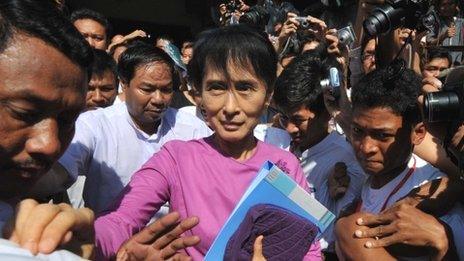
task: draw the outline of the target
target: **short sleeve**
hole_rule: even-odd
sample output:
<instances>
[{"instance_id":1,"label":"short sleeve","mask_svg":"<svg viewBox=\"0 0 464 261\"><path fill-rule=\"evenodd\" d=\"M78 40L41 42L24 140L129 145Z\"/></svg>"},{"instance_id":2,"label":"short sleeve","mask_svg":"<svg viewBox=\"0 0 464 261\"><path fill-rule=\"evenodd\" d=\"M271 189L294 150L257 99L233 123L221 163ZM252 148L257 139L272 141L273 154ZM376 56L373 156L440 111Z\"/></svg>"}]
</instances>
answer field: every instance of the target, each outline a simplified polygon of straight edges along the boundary
<instances>
[{"instance_id":1,"label":"short sleeve","mask_svg":"<svg viewBox=\"0 0 464 261\"><path fill-rule=\"evenodd\" d=\"M81 115L76 122L75 133L72 141L68 148L65 152L63 156L59 159L59 162L66 170L73 179L76 180L78 175L86 176L87 174L91 158L96 145L96 135L91 127L92 125L94 129L99 127L95 126L97 122L93 123L89 121L93 118L87 117L81 117L84 115Z\"/></svg>"}]
</instances>

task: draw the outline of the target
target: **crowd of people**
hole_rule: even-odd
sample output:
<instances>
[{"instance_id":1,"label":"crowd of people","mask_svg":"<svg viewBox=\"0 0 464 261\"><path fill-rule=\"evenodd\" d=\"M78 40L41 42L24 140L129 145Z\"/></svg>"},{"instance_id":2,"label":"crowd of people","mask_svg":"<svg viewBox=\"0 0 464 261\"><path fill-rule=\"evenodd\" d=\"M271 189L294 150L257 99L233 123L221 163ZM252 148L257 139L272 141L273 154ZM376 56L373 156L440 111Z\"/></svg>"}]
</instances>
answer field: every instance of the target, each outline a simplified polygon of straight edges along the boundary
<instances>
[{"instance_id":1,"label":"crowd of people","mask_svg":"<svg viewBox=\"0 0 464 261\"><path fill-rule=\"evenodd\" d=\"M45 0L1 0L0 5L0 224L4 236L0 241L0 258L7 260L81 260L202 260L221 229L265 162L270 160L332 213L337 219L306 248L300 260L464 260L464 141L464 32L463 3L458 0L404 1L363 0L355 1L321 1L320 6L298 10L290 3L277 0L250 2L244 0L220 2L215 8L216 27L207 29L178 46L169 35L160 35L155 39L141 28L125 35L114 32L107 18L95 10L81 9L66 14L63 1ZM258 261L279 259L269 254L267 235L255 235L253 248L242 258ZM415 16L407 13L413 9L417 11Z\"/></svg>"}]
</instances>

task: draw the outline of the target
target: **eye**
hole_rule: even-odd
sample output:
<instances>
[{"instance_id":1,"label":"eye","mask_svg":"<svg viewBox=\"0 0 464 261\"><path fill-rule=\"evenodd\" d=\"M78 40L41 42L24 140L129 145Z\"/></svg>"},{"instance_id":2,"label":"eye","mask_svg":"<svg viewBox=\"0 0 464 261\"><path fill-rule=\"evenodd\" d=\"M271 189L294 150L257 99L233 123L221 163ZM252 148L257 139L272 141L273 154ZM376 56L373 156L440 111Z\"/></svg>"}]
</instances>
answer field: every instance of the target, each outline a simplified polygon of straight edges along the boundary
<instances>
[{"instance_id":1,"label":"eye","mask_svg":"<svg viewBox=\"0 0 464 261\"><path fill-rule=\"evenodd\" d=\"M360 128L353 126L352 129L352 134L357 137L358 137L362 135L362 130Z\"/></svg>"},{"instance_id":2,"label":"eye","mask_svg":"<svg viewBox=\"0 0 464 261\"><path fill-rule=\"evenodd\" d=\"M170 94L174 92L172 91L174 91L172 87L162 87L164 88L160 88L160 91L164 94Z\"/></svg>"},{"instance_id":3,"label":"eye","mask_svg":"<svg viewBox=\"0 0 464 261\"><path fill-rule=\"evenodd\" d=\"M206 89L206 90L214 95L218 95L223 93L223 92L227 90L227 85L223 83L219 82L215 82L207 84Z\"/></svg>"},{"instance_id":4,"label":"eye","mask_svg":"<svg viewBox=\"0 0 464 261\"><path fill-rule=\"evenodd\" d=\"M10 114L13 118L26 123L32 123L36 122L40 120L41 116L39 111L30 110L22 108L19 107L11 104L8 104L6 108Z\"/></svg>"},{"instance_id":5,"label":"eye","mask_svg":"<svg viewBox=\"0 0 464 261\"><path fill-rule=\"evenodd\" d=\"M394 135L387 133L382 132L378 132L373 134L373 138L381 141L384 141L392 137L394 137Z\"/></svg>"},{"instance_id":6,"label":"eye","mask_svg":"<svg viewBox=\"0 0 464 261\"><path fill-rule=\"evenodd\" d=\"M250 83L237 83L235 87L237 91L242 92L248 92L253 90L254 88L254 86Z\"/></svg>"}]
</instances>

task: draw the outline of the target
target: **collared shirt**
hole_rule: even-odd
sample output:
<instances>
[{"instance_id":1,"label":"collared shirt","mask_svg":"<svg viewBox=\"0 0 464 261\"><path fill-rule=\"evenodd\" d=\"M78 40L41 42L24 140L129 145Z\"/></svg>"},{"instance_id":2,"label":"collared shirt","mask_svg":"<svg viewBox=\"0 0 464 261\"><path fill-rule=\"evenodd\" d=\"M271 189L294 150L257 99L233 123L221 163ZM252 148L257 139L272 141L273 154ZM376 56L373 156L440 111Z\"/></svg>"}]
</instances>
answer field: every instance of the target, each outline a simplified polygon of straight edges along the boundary
<instances>
[{"instance_id":1,"label":"collared shirt","mask_svg":"<svg viewBox=\"0 0 464 261\"><path fill-rule=\"evenodd\" d=\"M154 153L159 151L163 144L171 140L187 140L205 137L211 134L211 130L201 121L187 113L183 113L171 108L167 109L156 132L152 135L146 134L137 127L128 112L125 103L121 103L106 108L86 112L80 115L76 123L76 133L68 149L59 161L75 179L79 175L86 177L83 194L83 198L87 206L98 213L105 209L116 197L130 180L132 174L140 168Z\"/></svg>"},{"instance_id":2,"label":"collared shirt","mask_svg":"<svg viewBox=\"0 0 464 261\"><path fill-rule=\"evenodd\" d=\"M416 155L412 154L412 156L408 163L408 167L396 177L379 189L375 189L371 187L371 177L368 178L362 188L362 200L361 211L378 214L388 197L392 194L385 206L388 207L396 203L399 200L408 195L410 191L430 181L444 177L446 175ZM457 203L454 208L445 215L440 217L441 220L448 224L452 231L457 252L460 259L464 261L464 209L460 203ZM427 257L418 257L416 258L409 258L406 260L431 260ZM413 169L411 176L401 185L404 178L411 169ZM399 188L396 193L392 193L397 186ZM407 259L402 257L401 260L405 260Z\"/></svg>"},{"instance_id":3,"label":"collared shirt","mask_svg":"<svg viewBox=\"0 0 464 261\"><path fill-rule=\"evenodd\" d=\"M336 131L332 131L330 134L317 144L308 149L302 153L300 159L304 174L306 175L309 186L313 191L316 199L338 217L341 211L355 200L360 198L361 193L361 189L366 177L363 170L358 163L351 145L346 141L345 137ZM346 164L347 168L347 173L350 178L350 183L347 191L343 197L337 200L331 198L329 194L328 183L328 178L334 172L334 167L337 162L342 162ZM333 232L333 223L322 235L320 241L322 249L330 252L334 251L333 244L335 241L335 236Z\"/></svg>"}]
</instances>

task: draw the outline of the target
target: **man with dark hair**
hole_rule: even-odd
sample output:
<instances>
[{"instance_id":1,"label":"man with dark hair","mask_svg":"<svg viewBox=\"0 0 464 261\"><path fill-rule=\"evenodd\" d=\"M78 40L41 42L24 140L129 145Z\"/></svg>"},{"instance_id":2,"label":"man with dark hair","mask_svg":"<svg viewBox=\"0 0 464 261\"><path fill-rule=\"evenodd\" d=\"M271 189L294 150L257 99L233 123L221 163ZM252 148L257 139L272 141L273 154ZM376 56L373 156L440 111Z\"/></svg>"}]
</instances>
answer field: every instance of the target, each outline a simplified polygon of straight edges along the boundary
<instances>
[{"instance_id":1,"label":"man with dark hair","mask_svg":"<svg viewBox=\"0 0 464 261\"><path fill-rule=\"evenodd\" d=\"M73 12L70 17L71 21L77 29L84 37L87 41L93 48L102 50L106 50L111 32L111 28L109 23L107 19L101 14L93 10L87 9L80 9Z\"/></svg>"},{"instance_id":2,"label":"man with dark hair","mask_svg":"<svg viewBox=\"0 0 464 261\"><path fill-rule=\"evenodd\" d=\"M365 175L356 160L353 150L345 138L336 131L330 131L329 122L331 118L324 104L323 91L320 82L329 76L330 61L324 51L309 51L296 57L277 79L274 95L274 100L277 106L282 113L281 124L289 133L292 137L292 146L299 157L303 169L311 188L313 188L316 199L336 215L339 215L340 211L360 195L361 187L365 179ZM345 185L340 187L341 191L331 191L329 186L330 176L333 172L337 162L344 162L346 166L347 178ZM334 247L335 239L332 226L322 236L320 241L322 249L328 254L328 252L334 254Z\"/></svg>"},{"instance_id":3,"label":"man with dark hair","mask_svg":"<svg viewBox=\"0 0 464 261\"><path fill-rule=\"evenodd\" d=\"M431 77L437 78L442 71L451 67L452 65L452 61L449 52L444 51L439 49L432 49L428 51L421 64L422 66L422 75L424 78Z\"/></svg>"},{"instance_id":4,"label":"man with dark hair","mask_svg":"<svg viewBox=\"0 0 464 261\"><path fill-rule=\"evenodd\" d=\"M86 100L86 106L88 110L107 107L111 105L115 99L117 94L118 82L118 78L117 67L116 63L111 56L109 56L105 51L94 49L94 55L95 59L91 66L92 71L92 75L89 83Z\"/></svg>"},{"instance_id":5,"label":"man with dark hair","mask_svg":"<svg viewBox=\"0 0 464 261\"><path fill-rule=\"evenodd\" d=\"M65 206L47 205L39 207L37 202L29 199L19 203L41 176L46 173L66 149L73 136L75 119L85 107L85 96L88 79L88 67L92 60L92 51L73 26L56 7L55 2L48 0L41 1L29 0L1 0L0 5L0 114L2 121L0 128L0 171L1 175L0 190L0 229L4 227L5 221L13 216L15 206L18 210L15 227L5 236L11 235L11 240L30 250L33 254L51 252L61 243L62 239L52 238L58 231L51 230L42 236L44 216L33 216L37 209L53 209L55 217L61 220L72 214L78 219L68 219L77 223L69 223L68 229L81 239L93 241L91 233L93 213L87 209L76 210ZM2 239L0 252L5 254L5 245ZM40 240L49 241L39 245ZM17 248L18 255L24 252Z\"/></svg>"},{"instance_id":6,"label":"man with dark hair","mask_svg":"<svg viewBox=\"0 0 464 261\"><path fill-rule=\"evenodd\" d=\"M369 177L363 186L358 210L365 213L356 213L337 222L337 238L342 255L351 260L392 260L406 256L429 260L441 260L445 258L456 260L452 255L454 249L453 240L457 247L459 258L464 258L463 246L464 214L462 206L457 205L439 220L411 206L402 204L395 207L395 203L406 196L414 189L429 181L440 179L446 175L412 153L414 147L422 142L426 132L421 116L417 100L421 87L421 79L411 70L391 65L386 69L377 69L363 77L352 92L352 124L351 139L358 161ZM383 248L399 242L403 246Z\"/></svg>"},{"instance_id":7,"label":"man with dark hair","mask_svg":"<svg viewBox=\"0 0 464 261\"><path fill-rule=\"evenodd\" d=\"M67 174L75 179L79 176L86 176L83 197L86 205L96 212L106 209L128 182L135 171L139 169L151 155L159 150L164 143L174 139L187 140L207 136L211 132L204 122L187 113L180 112L169 107L171 101L176 80L173 62L167 54L160 49L144 43L139 43L130 47L121 55L118 66L119 75L125 90L126 99L125 103L116 104L104 109L89 111L80 115L76 123L76 132L70 146L59 162ZM70 194L71 202L79 205L81 195L78 188L72 187Z\"/></svg>"}]
</instances>

